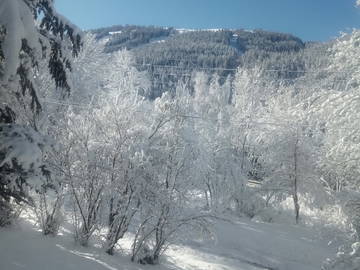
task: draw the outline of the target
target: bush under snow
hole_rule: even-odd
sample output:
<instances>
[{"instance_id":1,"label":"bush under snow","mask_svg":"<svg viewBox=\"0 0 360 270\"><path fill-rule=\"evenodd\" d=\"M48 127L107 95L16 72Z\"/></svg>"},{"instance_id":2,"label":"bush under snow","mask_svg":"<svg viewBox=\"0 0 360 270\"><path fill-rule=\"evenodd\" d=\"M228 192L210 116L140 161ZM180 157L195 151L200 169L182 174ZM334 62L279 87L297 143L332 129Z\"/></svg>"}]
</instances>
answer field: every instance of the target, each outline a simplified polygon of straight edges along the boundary
<instances>
[{"instance_id":1,"label":"bush under snow","mask_svg":"<svg viewBox=\"0 0 360 270\"><path fill-rule=\"evenodd\" d=\"M327 260L324 264L322 268L322 270L356 270L360 269L360 242L356 242L351 245L351 248L345 248L345 250L342 250L338 252L336 258L332 260Z\"/></svg>"}]
</instances>

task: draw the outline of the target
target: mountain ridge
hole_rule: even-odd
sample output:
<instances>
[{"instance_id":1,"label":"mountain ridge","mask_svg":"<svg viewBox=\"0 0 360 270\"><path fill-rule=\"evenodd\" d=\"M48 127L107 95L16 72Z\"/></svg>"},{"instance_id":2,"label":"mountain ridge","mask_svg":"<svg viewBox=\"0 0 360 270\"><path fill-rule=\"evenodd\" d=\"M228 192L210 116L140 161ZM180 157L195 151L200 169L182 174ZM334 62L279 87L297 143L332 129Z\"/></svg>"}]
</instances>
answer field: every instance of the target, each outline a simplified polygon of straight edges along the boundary
<instances>
[{"instance_id":1,"label":"mountain ridge","mask_svg":"<svg viewBox=\"0 0 360 270\"><path fill-rule=\"evenodd\" d=\"M178 29L170 27L119 25L92 30L90 32L95 35L96 39L105 41L105 53L111 53L125 49L133 52L138 70L149 72L152 83L149 98L154 99L175 86L180 82L188 84L194 71L201 71L211 75L217 74L220 78L222 84L228 76L233 76L238 68L248 68L261 67L266 69L303 70L306 65L301 55L303 51L312 47L314 43L305 42L293 35L289 34L266 31L259 29L250 30L246 29ZM292 72L279 72L274 79L294 80L303 74Z\"/></svg>"}]
</instances>

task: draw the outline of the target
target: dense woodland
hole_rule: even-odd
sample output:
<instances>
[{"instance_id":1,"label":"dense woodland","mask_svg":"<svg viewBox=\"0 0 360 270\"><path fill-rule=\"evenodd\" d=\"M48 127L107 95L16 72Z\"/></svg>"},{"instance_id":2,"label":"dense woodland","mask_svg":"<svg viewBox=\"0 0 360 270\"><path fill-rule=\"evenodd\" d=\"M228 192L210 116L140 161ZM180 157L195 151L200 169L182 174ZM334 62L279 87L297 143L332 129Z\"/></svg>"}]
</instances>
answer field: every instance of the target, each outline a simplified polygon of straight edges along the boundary
<instances>
[{"instance_id":1,"label":"dense woodland","mask_svg":"<svg viewBox=\"0 0 360 270\"><path fill-rule=\"evenodd\" d=\"M212 74L218 74L222 83L229 75L234 76L238 67L253 68L258 65L271 69L279 69L304 70L304 59L298 55L304 50L306 45L300 39L288 34L267 32L262 30L249 31L245 30L224 30L220 29L206 30L193 30L153 27L125 26L115 26L91 31L97 39L105 43L105 52L112 52L123 49L129 50L133 53L138 70L147 71L151 78L151 87L145 95L151 99L154 99L161 96L163 92L167 92L175 88L179 81L187 84L191 87L192 72L202 71ZM299 74L295 73L279 72L275 77L286 79L296 78Z\"/></svg>"},{"instance_id":2,"label":"dense woodland","mask_svg":"<svg viewBox=\"0 0 360 270\"><path fill-rule=\"evenodd\" d=\"M181 31L171 28L120 26L83 33L55 12L51 0L5 0L0 3L0 76L1 80L0 133L0 226L10 226L23 208L34 210L45 235L55 235L66 220L72 223L75 241L86 247L91 238L102 232L104 251L113 255L118 241L131 229L134 233L130 260L145 264L156 264L167 246L177 237L208 237L211 233L211 222L224 214L254 218L266 222L275 222L289 216L297 226L324 226L336 233L344 235L349 243L335 259L324 262L323 269L353 269L359 257L360 217L360 78L359 74L360 32L356 30L328 43L305 43L293 36L256 30ZM312 214L304 213L302 209L312 209Z\"/></svg>"}]
</instances>

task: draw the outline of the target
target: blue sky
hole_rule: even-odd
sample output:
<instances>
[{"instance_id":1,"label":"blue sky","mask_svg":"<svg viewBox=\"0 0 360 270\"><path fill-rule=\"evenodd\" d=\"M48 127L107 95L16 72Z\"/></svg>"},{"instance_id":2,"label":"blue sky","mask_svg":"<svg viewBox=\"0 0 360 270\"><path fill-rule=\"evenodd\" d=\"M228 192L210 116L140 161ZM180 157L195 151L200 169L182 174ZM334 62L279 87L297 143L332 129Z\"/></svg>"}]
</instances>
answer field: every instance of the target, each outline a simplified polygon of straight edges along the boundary
<instances>
[{"instance_id":1,"label":"blue sky","mask_svg":"<svg viewBox=\"0 0 360 270\"><path fill-rule=\"evenodd\" d=\"M56 7L59 12L83 29L91 29L120 24L150 25L163 26L173 26L177 28L229 28L260 29L282 32L291 33L305 40L325 41L337 36L340 31L349 31L354 28L360 28L360 8L355 8L355 0L55 0Z\"/></svg>"}]
</instances>

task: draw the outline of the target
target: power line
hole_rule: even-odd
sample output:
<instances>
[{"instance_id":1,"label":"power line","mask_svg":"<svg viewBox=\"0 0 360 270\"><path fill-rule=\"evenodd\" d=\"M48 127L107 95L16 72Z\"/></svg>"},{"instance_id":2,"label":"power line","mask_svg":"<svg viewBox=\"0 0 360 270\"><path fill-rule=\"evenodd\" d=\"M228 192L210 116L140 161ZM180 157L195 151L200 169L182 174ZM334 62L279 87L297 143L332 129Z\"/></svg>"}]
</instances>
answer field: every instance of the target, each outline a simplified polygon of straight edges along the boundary
<instances>
[{"instance_id":1,"label":"power line","mask_svg":"<svg viewBox=\"0 0 360 270\"><path fill-rule=\"evenodd\" d=\"M181 77L193 77L193 75L192 74L184 73L177 73L179 74L173 73L152 73L152 75L166 76ZM291 78L279 79L279 82L286 81L294 82L299 81L303 81L310 80L307 78L302 77L298 78ZM330 82L328 83L339 82L347 82L350 80L344 79L335 79L327 82ZM218 78L224 78L226 79L230 76L227 76L217 75Z\"/></svg>"},{"instance_id":2,"label":"power line","mask_svg":"<svg viewBox=\"0 0 360 270\"><path fill-rule=\"evenodd\" d=\"M286 127L307 127L314 128L314 125L306 124L293 124L290 122L286 123L272 122L249 121L249 122L240 123L239 126L265 126ZM92 105L91 103L89 104L83 104L83 105L76 103L55 102L50 100L42 99L43 102L46 103L54 104L64 106L75 106L81 108L87 109L88 110L94 108L101 109L101 107ZM186 118L199 119L205 121L210 121L215 120L218 118L213 118L213 119L197 115L188 115L178 114L177 116ZM347 130L354 131L354 129L353 128L349 128L339 127L340 128L336 128L336 130ZM145 110L147 111L140 110L136 110L133 112L142 113L149 113L152 111L150 110ZM326 131L329 132L329 130Z\"/></svg>"},{"instance_id":3,"label":"power line","mask_svg":"<svg viewBox=\"0 0 360 270\"><path fill-rule=\"evenodd\" d=\"M147 67L154 67L168 69L179 69L191 71L193 72L197 70L228 71L236 71L241 70L241 67L235 68L210 67L196 67L192 68L188 67L184 67L176 65L165 65L148 63L144 63L142 64L132 64L132 66ZM261 72L281 72L286 73L284 72L291 73L318 73L323 72L347 74L347 72L345 71L335 71L323 69L313 70L301 70L279 69L268 69L250 68L246 68L243 70L248 71L255 70ZM126 66L128 65L123 65Z\"/></svg>"},{"instance_id":4,"label":"power line","mask_svg":"<svg viewBox=\"0 0 360 270\"><path fill-rule=\"evenodd\" d=\"M187 71L184 73L170 73L162 72L164 73L155 72L151 72L152 75L164 76L185 77L191 77L195 76L191 73L202 70L233 71L239 71L243 69L239 68L219 68L201 67L197 67L191 68L172 65L145 64L132 64L135 68L136 66L141 67L154 67L162 69L167 69L173 72L175 70L181 70L181 72ZM257 71L260 73L284 73L307 74L317 74L321 72L327 72L332 74L336 73L337 74L348 74L344 71L334 71L322 69L316 70L300 70L278 69L268 69L248 68L244 69L244 71ZM297 77L299 78L285 78L279 80L281 81L289 81L304 80L308 80L308 78ZM348 81L348 79L336 79L331 81L333 82ZM217 75L217 77L224 78L228 78L228 76L221 75ZM121 65L127 67L127 65ZM149 72L149 70L145 70Z\"/></svg>"},{"instance_id":5,"label":"power line","mask_svg":"<svg viewBox=\"0 0 360 270\"><path fill-rule=\"evenodd\" d=\"M87 108L87 109L91 108L91 104L86 105L86 104L69 103L62 102L58 101L48 100L49 99L38 98L44 103L59 105L66 106L71 106L83 108Z\"/></svg>"}]
</instances>

